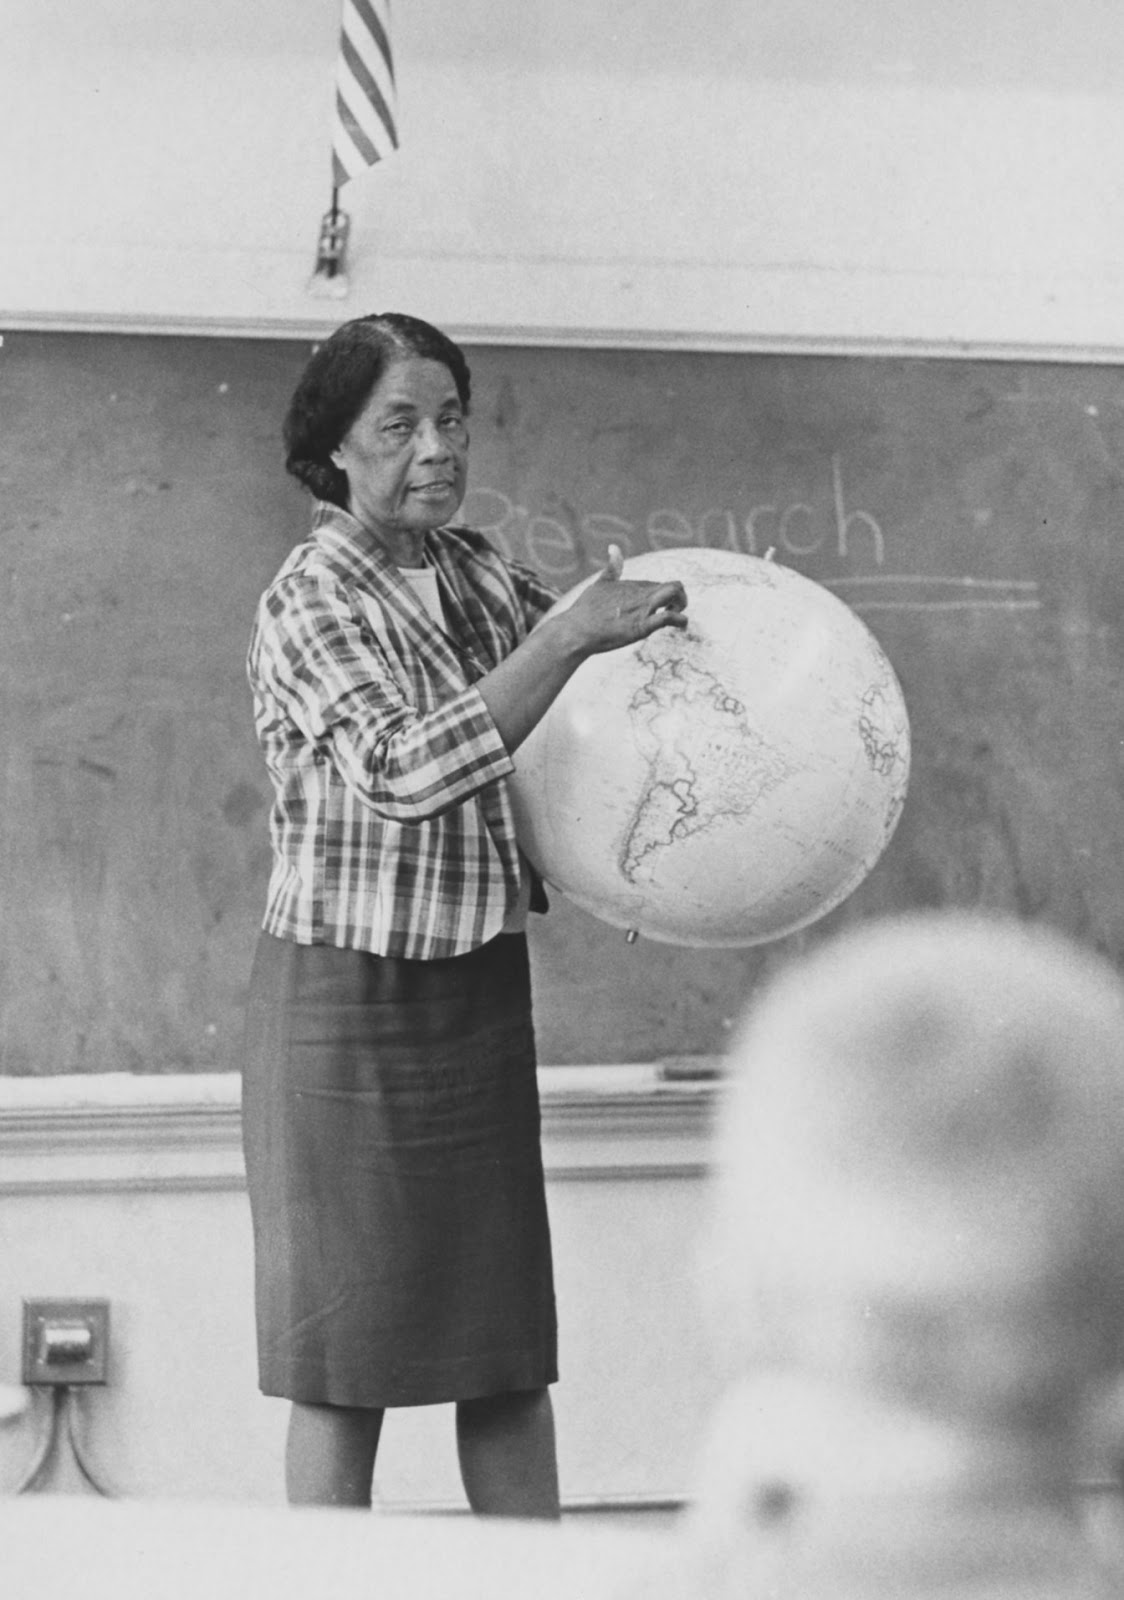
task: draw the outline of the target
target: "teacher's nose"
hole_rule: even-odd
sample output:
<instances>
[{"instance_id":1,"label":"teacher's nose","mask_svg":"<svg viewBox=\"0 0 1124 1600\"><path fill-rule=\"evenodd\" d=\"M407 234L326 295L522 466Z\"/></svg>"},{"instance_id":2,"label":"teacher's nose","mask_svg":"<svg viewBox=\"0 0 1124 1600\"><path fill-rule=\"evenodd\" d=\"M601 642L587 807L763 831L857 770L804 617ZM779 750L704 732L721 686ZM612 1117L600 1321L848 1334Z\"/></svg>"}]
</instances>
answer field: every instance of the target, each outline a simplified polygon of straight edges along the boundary
<instances>
[{"instance_id":1,"label":"teacher's nose","mask_svg":"<svg viewBox=\"0 0 1124 1600\"><path fill-rule=\"evenodd\" d=\"M452 454L451 444L431 419L424 418L419 421L415 432L416 448L417 454L424 459L442 458Z\"/></svg>"}]
</instances>

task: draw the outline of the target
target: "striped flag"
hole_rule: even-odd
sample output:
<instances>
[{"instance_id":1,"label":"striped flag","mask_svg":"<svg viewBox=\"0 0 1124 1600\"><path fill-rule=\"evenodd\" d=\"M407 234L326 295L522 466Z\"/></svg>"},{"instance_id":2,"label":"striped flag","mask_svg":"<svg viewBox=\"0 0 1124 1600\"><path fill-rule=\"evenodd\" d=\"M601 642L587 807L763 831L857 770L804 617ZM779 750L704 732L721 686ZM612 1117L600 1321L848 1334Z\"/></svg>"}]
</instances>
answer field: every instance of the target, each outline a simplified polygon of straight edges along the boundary
<instances>
[{"instance_id":1,"label":"striped flag","mask_svg":"<svg viewBox=\"0 0 1124 1600\"><path fill-rule=\"evenodd\" d=\"M390 0L343 0L332 136L333 162L333 185L335 189L398 148L395 81L390 35Z\"/></svg>"}]
</instances>

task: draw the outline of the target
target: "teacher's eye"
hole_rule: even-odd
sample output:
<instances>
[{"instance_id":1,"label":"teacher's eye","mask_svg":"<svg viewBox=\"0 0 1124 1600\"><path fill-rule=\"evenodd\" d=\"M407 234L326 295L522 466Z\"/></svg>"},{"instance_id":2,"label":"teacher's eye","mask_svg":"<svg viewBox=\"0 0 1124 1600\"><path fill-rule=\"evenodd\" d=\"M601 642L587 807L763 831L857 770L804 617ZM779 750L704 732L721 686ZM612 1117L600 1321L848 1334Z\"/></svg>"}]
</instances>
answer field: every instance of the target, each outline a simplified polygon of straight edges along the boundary
<instances>
[{"instance_id":1,"label":"teacher's eye","mask_svg":"<svg viewBox=\"0 0 1124 1600\"><path fill-rule=\"evenodd\" d=\"M444 431L454 434L463 433L466 425L463 415L459 413L449 413L440 418L440 426Z\"/></svg>"},{"instance_id":2,"label":"teacher's eye","mask_svg":"<svg viewBox=\"0 0 1124 1600\"><path fill-rule=\"evenodd\" d=\"M398 419L385 425L383 431L396 439L405 439L413 434L413 424L405 419Z\"/></svg>"}]
</instances>

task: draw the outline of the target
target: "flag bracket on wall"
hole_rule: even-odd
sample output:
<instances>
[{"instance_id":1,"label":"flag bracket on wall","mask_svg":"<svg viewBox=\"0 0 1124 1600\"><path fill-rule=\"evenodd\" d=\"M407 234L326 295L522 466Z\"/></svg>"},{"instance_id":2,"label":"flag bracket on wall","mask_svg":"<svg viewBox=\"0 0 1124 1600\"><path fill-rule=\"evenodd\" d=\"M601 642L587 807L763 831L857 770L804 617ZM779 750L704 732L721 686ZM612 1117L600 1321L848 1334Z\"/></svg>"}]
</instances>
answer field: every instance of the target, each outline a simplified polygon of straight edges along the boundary
<instances>
[{"instance_id":1,"label":"flag bracket on wall","mask_svg":"<svg viewBox=\"0 0 1124 1600\"><path fill-rule=\"evenodd\" d=\"M349 216L338 206L341 185L398 149L396 90L390 35L390 0L343 0L332 125L332 204L321 220L315 268L309 284L310 292L342 299L348 292L346 254L350 225Z\"/></svg>"},{"instance_id":2,"label":"flag bracket on wall","mask_svg":"<svg viewBox=\"0 0 1124 1600\"><path fill-rule=\"evenodd\" d=\"M309 285L309 292L322 297L345 298L349 289L349 282L345 266L347 245L350 229L350 217L338 205L338 190L333 189L331 206L321 219L315 266Z\"/></svg>"}]
</instances>

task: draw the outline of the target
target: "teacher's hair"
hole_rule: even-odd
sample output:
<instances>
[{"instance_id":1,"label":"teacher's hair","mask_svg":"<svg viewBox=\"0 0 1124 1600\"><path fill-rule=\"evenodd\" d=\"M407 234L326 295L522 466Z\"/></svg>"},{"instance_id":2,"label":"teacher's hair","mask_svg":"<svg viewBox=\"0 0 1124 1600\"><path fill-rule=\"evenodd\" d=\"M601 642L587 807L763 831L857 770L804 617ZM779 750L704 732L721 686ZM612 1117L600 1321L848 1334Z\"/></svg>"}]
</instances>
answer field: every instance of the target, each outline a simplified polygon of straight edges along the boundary
<instances>
[{"instance_id":1,"label":"teacher's hair","mask_svg":"<svg viewBox=\"0 0 1124 1600\"><path fill-rule=\"evenodd\" d=\"M449 369L465 412L470 408L471 373L462 349L439 329L418 318L395 312L369 314L341 325L311 356L292 396L283 426L286 469L316 497L346 508L348 499L347 475L332 462L332 454L366 404L370 394L389 366L406 355L440 362Z\"/></svg>"}]
</instances>

